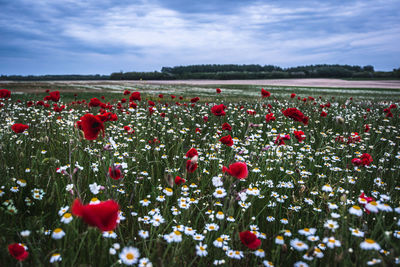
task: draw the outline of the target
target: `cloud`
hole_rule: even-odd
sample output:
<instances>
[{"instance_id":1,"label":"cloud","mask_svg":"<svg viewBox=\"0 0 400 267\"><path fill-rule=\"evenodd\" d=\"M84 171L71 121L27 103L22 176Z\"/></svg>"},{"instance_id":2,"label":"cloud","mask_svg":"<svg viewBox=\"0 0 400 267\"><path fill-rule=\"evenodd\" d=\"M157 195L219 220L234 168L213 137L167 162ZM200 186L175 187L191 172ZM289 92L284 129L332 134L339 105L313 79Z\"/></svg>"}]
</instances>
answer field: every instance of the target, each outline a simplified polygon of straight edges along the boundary
<instances>
[{"instance_id":1,"label":"cloud","mask_svg":"<svg viewBox=\"0 0 400 267\"><path fill-rule=\"evenodd\" d=\"M0 58L21 57L32 64L47 55L48 65L60 66L62 59L71 62L68 55L74 55L87 65L71 63L63 66L77 66L77 71L97 73L96 67L107 73L121 70L155 70L165 66L208 63L267 64L290 66L320 63L365 64L380 64L377 68L392 69L398 61L400 35L399 8L400 4L396 1L370 1L357 1L339 4L335 2L323 1L284 1L267 3L260 1L235 1L230 6L228 1L203 1L202 5L179 1L120 1L116 4L109 0L93 1L62 0L58 1L37 1L18 0L14 5L10 4L6 5L7 15L0 19L0 34L7 34L7 39L0 47ZM30 8L15 9L19 5L24 6L30 1ZM6 67L0 67L0 72L5 72ZM10 47L15 47L12 54ZM360 54L369 55L363 58Z\"/></svg>"}]
</instances>

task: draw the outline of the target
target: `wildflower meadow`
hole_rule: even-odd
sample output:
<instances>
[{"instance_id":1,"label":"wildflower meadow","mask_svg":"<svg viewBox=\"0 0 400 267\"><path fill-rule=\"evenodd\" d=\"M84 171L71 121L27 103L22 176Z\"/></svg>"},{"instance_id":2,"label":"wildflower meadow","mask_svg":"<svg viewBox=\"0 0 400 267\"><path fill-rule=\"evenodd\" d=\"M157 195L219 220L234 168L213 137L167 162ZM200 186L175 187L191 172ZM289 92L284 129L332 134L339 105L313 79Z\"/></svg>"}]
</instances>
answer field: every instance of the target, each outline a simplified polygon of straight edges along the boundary
<instances>
[{"instance_id":1,"label":"wildflower meadow","mask_svg":"<svg viewBox=\"0 0 400 267\"><path fill-rule=\"evenodd\" d=\"M0 266L213 266L362 266L371 265L390 266L400 264L400 123L399 98L362 98L344 95L306 95L290 88L276 96L271 89L259 87L255 96L230 98L229 90L217 88L206 97L189 90L186 94L163 94L133 90L109 93L87 93L47 90L37 94L16 94L6 89L0 90L0 230Z\"/></svg>"}]
</instances>

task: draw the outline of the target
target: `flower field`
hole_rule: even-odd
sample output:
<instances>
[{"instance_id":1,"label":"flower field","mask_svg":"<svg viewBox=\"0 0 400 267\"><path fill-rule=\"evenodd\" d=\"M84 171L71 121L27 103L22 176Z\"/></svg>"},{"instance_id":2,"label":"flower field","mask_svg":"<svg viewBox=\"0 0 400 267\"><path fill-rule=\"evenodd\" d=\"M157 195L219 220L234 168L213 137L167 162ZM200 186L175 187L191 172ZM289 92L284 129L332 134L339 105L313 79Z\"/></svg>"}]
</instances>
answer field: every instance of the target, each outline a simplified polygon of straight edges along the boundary
<instances>
[{"instance_id":1,"label":"flower field","mask_svg":"<svg viewBox=\"0 0 400 267\"><path fill-rule=\"evenodd\" d=\"M200 95L151 94L133 90L116 93L93 92L85 94L48 90L38 94L14 94L6 89L0 90L0 178L0 266L13 266L17 264L28 266L121 266L125 265L148 266L330 266L400 265L400 120L399 99L382 96L376 99L326 95L306 95L293 91L276 95L268 88L257 90L257 96L230 99L228 90L218 88L204 98Z\"/></svg>"}]
</instances>

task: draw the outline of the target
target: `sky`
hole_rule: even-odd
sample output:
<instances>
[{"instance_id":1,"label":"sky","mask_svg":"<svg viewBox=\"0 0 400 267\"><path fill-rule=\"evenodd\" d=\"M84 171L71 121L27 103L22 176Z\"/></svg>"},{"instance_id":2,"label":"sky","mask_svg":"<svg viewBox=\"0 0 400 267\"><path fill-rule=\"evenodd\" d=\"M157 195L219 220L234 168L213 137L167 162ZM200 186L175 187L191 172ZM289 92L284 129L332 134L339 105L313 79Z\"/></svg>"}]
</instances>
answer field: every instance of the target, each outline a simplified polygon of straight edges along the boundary
<instances>
[{"instance_id":1,"label":"sky","mask_svg":"<svg viewBox=\"0 0 400 267\"><path fill-rule=\"evenodd\" d=\"M118 0L0 0L0 75L84 74L108 74L121 71L160 71L162 66L171 66L201 64L255 64L288 67L315 64L326 64L373 65L376 70L389 71L400 66L400 0L322 1L306 1L282 0L278 1L222 0Z\"/></svg>"}]
</instances>

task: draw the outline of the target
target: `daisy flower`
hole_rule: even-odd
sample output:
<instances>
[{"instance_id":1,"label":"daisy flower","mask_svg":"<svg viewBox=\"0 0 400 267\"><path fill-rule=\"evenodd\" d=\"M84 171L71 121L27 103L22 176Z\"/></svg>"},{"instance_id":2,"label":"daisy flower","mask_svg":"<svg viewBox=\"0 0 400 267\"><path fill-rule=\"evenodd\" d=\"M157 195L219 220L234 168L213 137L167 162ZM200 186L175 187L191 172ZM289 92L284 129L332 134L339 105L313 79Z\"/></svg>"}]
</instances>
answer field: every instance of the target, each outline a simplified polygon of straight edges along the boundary
<instances>
[{"instance_id":1,"label":"daisy flower","mask_svg":"<svg viewBox=\"0 0 400 267\"><path fill-rule=\"evenodd\" d=\"M381 249L380 245L373 240L371 239L365 239L361 244L360 242L360 247L365 250L375 250L379 251Z\"/></svg>"},{"instance_id":2,"label":"daisy flower","mask_svg":"<svg viewBox=\"0 0 400 267\"><path fill-rule=\"evenodd\" d=\"M123 248L119 255L119 257L123 264L128 265L132 265L137 263L139 259L140 255L140 253L138 249L134 247L126 247L124 248Z\"/></svg>"}]
</instances>

